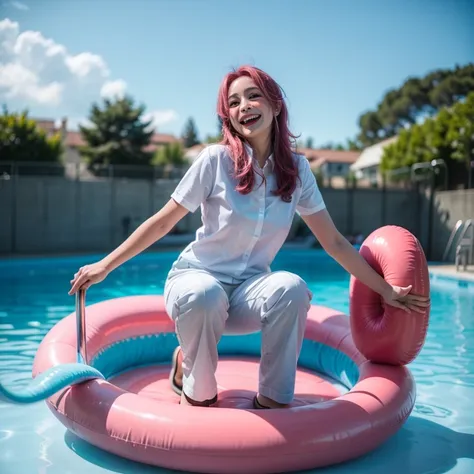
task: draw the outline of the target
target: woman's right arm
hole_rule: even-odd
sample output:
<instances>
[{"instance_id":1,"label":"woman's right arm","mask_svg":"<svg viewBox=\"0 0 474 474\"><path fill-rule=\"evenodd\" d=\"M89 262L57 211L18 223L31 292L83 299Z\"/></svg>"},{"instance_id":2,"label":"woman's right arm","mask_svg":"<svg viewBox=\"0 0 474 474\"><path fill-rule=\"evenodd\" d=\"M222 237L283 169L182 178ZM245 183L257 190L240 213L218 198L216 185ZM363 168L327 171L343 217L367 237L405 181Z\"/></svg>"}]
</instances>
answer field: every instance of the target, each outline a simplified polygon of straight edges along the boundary
<instances>
[{"instance_id":1,"label":"woman's right arm","mask_svg":"<svg viewBox=\"0 0 474 474\"><path fill-rule=\"evenodd\" d=\"M179 204L171 198L162 209L142 223L124 242L103 259L93 264L82 267L74 276L69 293L71 295L75 293L80 289L87 289L93 284L100 282L112 271L128 260L132 258L169 233L172 228L189 212L185 207Z\"/></svg>"}]
</instances>

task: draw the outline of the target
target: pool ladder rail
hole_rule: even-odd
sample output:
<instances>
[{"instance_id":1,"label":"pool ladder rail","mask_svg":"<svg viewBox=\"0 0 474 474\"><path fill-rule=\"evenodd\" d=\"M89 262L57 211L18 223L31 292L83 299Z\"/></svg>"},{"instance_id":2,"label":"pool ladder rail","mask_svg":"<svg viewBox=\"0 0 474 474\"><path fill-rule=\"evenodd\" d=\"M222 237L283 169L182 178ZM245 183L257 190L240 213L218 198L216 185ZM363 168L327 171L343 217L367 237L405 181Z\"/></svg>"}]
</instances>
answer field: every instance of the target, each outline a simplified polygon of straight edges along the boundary
<instances>
[{"instance_id":1,"label":"pool ladder rail","mask_svg":"<svg viewBox=\"0 0 474 474\"><path fill-rule=\"evenodd\" d=\"M456 245L455 258L456 271L458 271L462 263L463 271L467 271L467 266L474 264L473 258L474 252L474 223L472 219L465 220L467 221L458 220L450 236L443 255L443 261L446 261L451 250L454 244ZM460 232L458 238L457 236L458 232Z\"/></svg>"},{"instance_id":2,"label":"pool ladder rail","mask_svg":"<svg viewBox=\"0 0 474 474\"><path fill-rule=\"evenodd\" d=\"M88 365L88 360L86 338L86 327L85 298L86 290L81 289L76 292L76 327L77 341L76 345L77 357L77 362Z\"/></svg>"},{"instance_id":3,"label":"pool ladder rail","mask_svg":"<svg viewBox=\"0 0 474 474\"><path fill-rule=\"evenodd\" d=\"M58 364L52 366L31 379L26 385L18 387L6 387L0 380L0 402L5 401L9 403L29 404L44 400L67 387L72 385L76 385L94 379L106 379L101 372L89 365L89 361L86 344L86 323L85 300L85 290L79 290L76 294L76 316L77 338L77 351L76 362Z\"/></svg>"}]
</instances>

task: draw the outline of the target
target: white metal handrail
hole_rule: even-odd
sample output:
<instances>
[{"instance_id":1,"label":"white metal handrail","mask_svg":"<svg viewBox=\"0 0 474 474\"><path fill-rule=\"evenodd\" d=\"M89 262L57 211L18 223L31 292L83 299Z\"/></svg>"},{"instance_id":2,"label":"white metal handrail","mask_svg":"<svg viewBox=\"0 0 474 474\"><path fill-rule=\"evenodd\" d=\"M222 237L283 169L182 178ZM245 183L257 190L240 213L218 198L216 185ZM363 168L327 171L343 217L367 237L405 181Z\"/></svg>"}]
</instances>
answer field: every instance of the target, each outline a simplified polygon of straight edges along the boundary
<instances>
[{"instance_id":1,"label":"white metal handrail","mask_svg":"<svg viewBox=\"0 0 474 474\"><path fill-rule=\"evenodd\" d=\"M442 261L446 261L446 260L453 245L456 235L457 234L459 229L463 226L463 222L462 220L458 220L455 225L454 229L452 231L445 249L442 259Z\"/></svg>"},{"instance_id":2,"label":"white metal handrail","mask_svg":"<svg viewBox=\"0 0 474 474\"><path fill-rule=\"evenodd\" d=\"M85 364L88 364L88 360L86 342L85 298L85 290L80 289L76 294L76 320L77 342L76 348L77 352L77 362Z\"/></svg>"},{"instance_id":3,"label":"white metal handrail","mask_svg":"<svg viewBox=\"0 0 474 474\"><path fill-rule=\"evenodd\" d=\"M458 271L462 259L463 263L463 267L464 271L467 269L467 265L473 264L474 244L474 222L470 219L464 223L464 226L459 237L458 242L456 249L456 255L455 259L456 269Z\"/></svg>"}]
</instances>

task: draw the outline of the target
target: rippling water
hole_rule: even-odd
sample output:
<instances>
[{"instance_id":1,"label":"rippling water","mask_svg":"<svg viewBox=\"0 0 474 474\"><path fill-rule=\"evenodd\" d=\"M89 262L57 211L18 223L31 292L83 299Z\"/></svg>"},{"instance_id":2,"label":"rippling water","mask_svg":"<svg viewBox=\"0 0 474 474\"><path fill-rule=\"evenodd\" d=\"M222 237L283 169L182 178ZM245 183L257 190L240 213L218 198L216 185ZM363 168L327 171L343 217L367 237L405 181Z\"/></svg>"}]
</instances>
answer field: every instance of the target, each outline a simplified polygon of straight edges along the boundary
<instances>
[{"instance_id":1,"label":"rippling water","mask_svg":"<svg viewBox=\"0 0 474 474\"><path fill-rule=\"evenodd\" d=\"M426 343L419 357L410 366L417 383L417 401L414 411L405 426L391 439L377 450L353 462L316 471L325 474L379 473L383 470L392 474L453 473L474 474L474 403L470 398L474 397L474 290L438 281L432 285L433 310ZM17 386L25 385L31 377L32 362L38 345L48 330L63 317L74 311L74 298L67 295L70 279L78 267L94 260L74 257L67 259L31 259L0 263L0 377L2 382ZM105 453L69 434L42 403L28 406L12 406L0 403L0 473L5 474L72 474L86 472L92 474L116 473L159 474L171 471L144 466ZM314 294L313 303L326 305L348 313L348 275L334 263L318 251L282 251L272 269L285 269L296 272L306 280ZM102 283L91 288L86 296L88 304L119 296L137 294L162 294L166 274L176 253L144 254L115 271Z\"/></svg>"}]
</instances>

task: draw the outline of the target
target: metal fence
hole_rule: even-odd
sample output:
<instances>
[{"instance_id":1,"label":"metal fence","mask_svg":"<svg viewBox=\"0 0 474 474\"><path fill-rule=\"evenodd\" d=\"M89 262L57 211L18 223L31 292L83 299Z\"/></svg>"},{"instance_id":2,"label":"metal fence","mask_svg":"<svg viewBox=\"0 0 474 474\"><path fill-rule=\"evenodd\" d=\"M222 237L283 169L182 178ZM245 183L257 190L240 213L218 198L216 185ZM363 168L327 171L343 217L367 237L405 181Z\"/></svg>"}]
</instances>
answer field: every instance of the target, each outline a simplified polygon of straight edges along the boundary
<instances>
[{"instance_id":1,"label":"metal fence","mask_svg":"<svg viewBox=\"0 0 474 474\"><path fill-rule=\"evenodd\" d=\"M0 180L8 180L16 176L31 177L59 177L75 181L101 181L114 179L141 180L178 180L184 176L191 163L179 166L175 165L102 165L91 168L84 162L68 162L64 163L48 162L0 162ZM381 176L377 179L356 179L352 176L335 175L327 176L321 175L318 169L313 171L320 188L348 189L359 188L368 189L414 189L414 183L410 179L404 180L388 180Z\"/></svg>"},{"instance_id":2,"label":"metal fence","mask_svg":"<svg viewBox=\"0 0 474 474\"><path fill-rule=\"evenodd\" d=\"M169 165L165 166L141 165L102 165L91 168L84 162L73 163L73 162L64 163L48 162L4 162L0 161L0 179L8 180L16 176L60 177L73 180L86 181L95 181L118 178L127 179L143 179L147 180L168 179L177 179L181 178L189 167L189 165L181 166Z\"/></svg>"}]
</instances>

